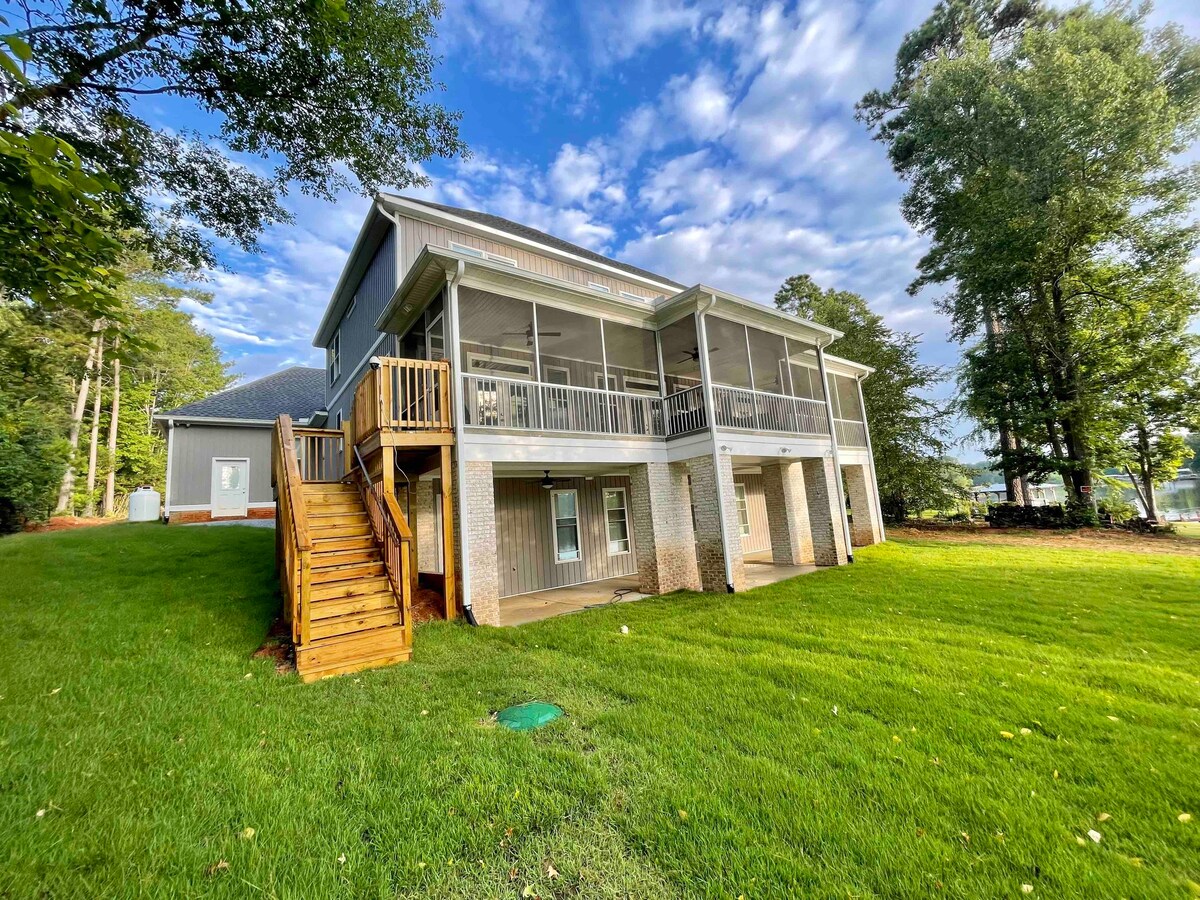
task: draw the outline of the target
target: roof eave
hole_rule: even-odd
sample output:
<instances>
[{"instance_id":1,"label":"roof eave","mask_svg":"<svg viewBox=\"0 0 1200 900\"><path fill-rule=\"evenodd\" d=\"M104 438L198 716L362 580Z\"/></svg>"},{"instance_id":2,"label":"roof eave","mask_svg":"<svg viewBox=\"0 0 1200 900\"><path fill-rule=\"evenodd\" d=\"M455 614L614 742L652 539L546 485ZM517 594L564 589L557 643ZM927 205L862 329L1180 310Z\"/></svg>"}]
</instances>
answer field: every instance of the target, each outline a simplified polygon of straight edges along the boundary
<instances>
[{"instance_id":1,"label":"roof eave","mask_svg":"<svg viewBox=\"0 0 1200 900\"><path fill-rule=\"evenodd\" d=\"M373 229L381 219L387 219L377 206L381 194L377 194L374 199L347 257L337 283L312 341L312 346L322 348L326 347L341 319L344 293L351 284L352 273L362 265L359 261Z\"/></svg>"}]
</instances>

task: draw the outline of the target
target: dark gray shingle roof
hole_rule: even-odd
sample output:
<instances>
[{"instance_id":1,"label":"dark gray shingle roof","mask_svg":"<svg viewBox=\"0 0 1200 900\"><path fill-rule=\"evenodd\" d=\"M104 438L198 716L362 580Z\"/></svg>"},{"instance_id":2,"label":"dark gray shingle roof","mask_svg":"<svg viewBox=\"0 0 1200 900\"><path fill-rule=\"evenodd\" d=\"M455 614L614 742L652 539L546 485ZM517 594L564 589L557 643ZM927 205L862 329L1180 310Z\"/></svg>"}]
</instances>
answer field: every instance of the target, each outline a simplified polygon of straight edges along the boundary
<instances>
[{"instance_id":1,"label":"dark gray shingle roof","mask_svg":"<svg viewBox=\"0 0 1200 900\"><path fill-rule=\"evenodd\" d=\"M405 200L416 203L530 240L573 254L597 263L605 264L626 272L680 288L685 286L658 274L606 257L600 254L524 225L487 213L444 205L404 195Z\"/></svg>"},{"instance_id":2,"label":"dark gray shingle roof","mask_svg":"<svg viewBox=\"0 0 1200 900\"><path fill-rule=\"evenodd\" d=\"M287 414L296 420L309 418L315 410L323 408L325 400L325 369L295 366L247 383L230 388L204 399L158 415L158 416L260 420L273 420L280 415Z\"/></svg>"}]
</instances>

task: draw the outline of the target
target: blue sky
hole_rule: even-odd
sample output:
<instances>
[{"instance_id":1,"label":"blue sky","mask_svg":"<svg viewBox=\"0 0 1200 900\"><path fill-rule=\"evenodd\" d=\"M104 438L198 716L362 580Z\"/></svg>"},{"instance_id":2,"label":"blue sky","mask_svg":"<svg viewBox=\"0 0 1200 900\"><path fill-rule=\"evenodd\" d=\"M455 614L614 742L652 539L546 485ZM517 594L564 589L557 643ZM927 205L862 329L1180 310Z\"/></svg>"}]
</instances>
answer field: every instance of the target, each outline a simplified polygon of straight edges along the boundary
<instances>
[{"instance_id":1,"label":"blue sky","mask_svg":"<svg viewBox=\"0 0 1200 900\"><path fill-rule=\"evenodd\" d=\"M934 292L905 294L925 244L903 221L897 208L902 189L879 146L853 117L853 104L869 88L888 84L899 39L926 16L933 3L900 1L741 4L737 2L490 0L447 0L438 38L445 106L463 111L461 133L473 151L470 159L427 163L431 187L408 193L511 218L689 284L704 281L767 304L788 275L807 272L823 285L861 292L892 327L922 334L925 360L953 366L959 351L946 341L946 323L933 309ZM355 195L324 203L296 193L286 200L296 224L268 229L259 257L223 250L227 270L210 273L213 304L193 310L243 376L254 378L289 364L323 362L310 341L369 202ZM1178 21L1191 34L1200 34L1200 9L1187 0L1158 3L1155 22ZM166 127L198 125L194 111L160 106L152 113Z\"/></svg>"}]
</instances>

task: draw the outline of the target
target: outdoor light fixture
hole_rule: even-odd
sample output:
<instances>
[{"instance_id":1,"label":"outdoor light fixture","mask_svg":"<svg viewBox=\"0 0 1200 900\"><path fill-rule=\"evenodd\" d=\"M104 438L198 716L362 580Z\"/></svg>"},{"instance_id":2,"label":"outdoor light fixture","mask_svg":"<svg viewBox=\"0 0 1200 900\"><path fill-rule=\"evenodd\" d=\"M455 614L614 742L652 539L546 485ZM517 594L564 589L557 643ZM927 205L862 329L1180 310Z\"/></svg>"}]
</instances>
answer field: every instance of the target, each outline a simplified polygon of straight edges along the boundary
<instances>
[{"instance_id":1,"label":"outdoor light fixture","mask_svg":"<svg viewBox=\"0 0 1200 900\"><path fill-rule=\"evenodd\" d=\"M544 470L545 474L544 478L540 482L542 488L549 490L554 487L554 481L550 476L549 470Z\"/></svg>"}]
</instances>

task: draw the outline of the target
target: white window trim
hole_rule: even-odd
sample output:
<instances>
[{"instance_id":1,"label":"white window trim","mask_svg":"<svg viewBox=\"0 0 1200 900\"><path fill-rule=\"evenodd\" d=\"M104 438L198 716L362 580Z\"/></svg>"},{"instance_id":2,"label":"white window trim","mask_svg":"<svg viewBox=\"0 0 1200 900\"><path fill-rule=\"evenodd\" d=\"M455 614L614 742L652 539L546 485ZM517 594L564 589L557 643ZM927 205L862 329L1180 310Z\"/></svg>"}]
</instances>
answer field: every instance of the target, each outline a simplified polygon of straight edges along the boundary
<instances>
[{"instance_id":1,"label":"white window trim","mask_svg":"<svg viewBox=\"0 0 1200 900\"><path fill-rule=\"evenodd\" d=\"M569 386L572 384L571 379L571 373L568 367L549 364L543 364L543 371L546 372L552 371L565 373L566 377L566 381L561 384L554 382L550 382L547 378L544 382L554 387L563 386Z\"/></svg>"},{"instance_id":2,"label":"white window trim","mask_svg":"<svg viewBox=\"0 0 1200 900\"><path fill-rule=\"evenodd\" d=\"M344 319L348 319L352 315L356 308L357 302L357 294L353 295L345 313L343 317Z\"/></svg>"},{"instance_id":3,"label":"white window trim","mask_svg":"<svg viewBox=\"0 0 1200 900\"><path fill-rule=\"evenodd\" d=\"M659 397L661 393L658 382L649 378L645 378L633 377L635 378L623 377L623 388L624 392L638 395ZM630 381L643 385L645 386L631 386Z\"/></svg>"},{"instance_id":4,"label":"white window trim","mask_svg":"<svg viewBox=\"0 0 1200 900\"><path fill-rule=\"evenodd\" d=\"M504 357L499 357L481 353L467 351L467 366L468 374L484 377L507 378L514 380L534 381L533 361L516 358ZM503 374L477 367L476 363L501 361L508 364L525 367L526 375L523 379L514 373Z\"/></svg>"},{"instance_id":5,"label":"white window trim","mask_svg":"<svg viewBox=\"0 0 1200 900\"><path fill-rule=\"evenodd\" d=\"M734 486L735 490L735 506L739 521L739 527L740 537L747 538L751 537L752 531L746 487L745 482L735 482ZM742 523L742 512L745 511L745 524Z\"/></svg>"},{"instance_id":6,"label":"white window trim","mask_svg":"<svg viewBox=\"0 0 1200 900\"><path fill-rule=\"evenodd\" d=\"M329 375L329 383L331 386L337 382L341 375L340 356L341 356L340 327L335 333L329 347L329 357L327 363L327 367Z\"/></svg>"},{"instance_id":7,"label":"white window trim","mask_svg":"<svg viewBox=\"0 0 1200 900\"><path fill-rule=\"evenodd\" d=\"M628 555L632 552L632 536L627 502L628 498L624 487L604 487L602 491L602 504L604 515L605 539L609 557ZM606 497L610 493L620 493L622 497L621 506L625 522L627 550L613 552L611 548L612 541L609 535L608 528L609 524Z\"/></svg>"},{"instance_id":8,"label":"white window trim","mask_svg":"<svg viewBox=\"0 0 1200 900\"><path fill-rule=\"evenodd\" d=\"M582 530L580 526L579 517L578 490L574 489L550 490L550 510L555 562L556 565L583 563L582 542ZM555 497L560 494L574 494L574 519L576 534L576 557L572 559L560 559L558 543L558 518L556 514Z\"/></svg>"},{"instance_id":9,"label":"white window trim","mask_svg":"<svg viewBox=\"0 0 1200 900\"><path fill-rule=\"evenodd\" d=\"M593 290L605 293L612 293L611 288L605 285L599 283L588 281L588 287Z\"/></svg>"},{"instance_id":10,"label":"white window trim","mask_svg":"<svg viewBox=\"0 0 1200 900\"><path fill-rule=\"evenodd\" d=\"M612 392L618 392L616 385L617 378L615 374L609 374L606 381L604 372L594 372L594 381L596 389L601 390L608 390ZM611 387L607 386L611 382Z\"/></svg>"},{"instance_id":11,"label":"white window trim","mask_svg":"<svg viewBox=\"0 0 1200 900\"><path fill-rule=\"evenodd\" d=\"M644 303L653 303L652 298L645 297L622 289L619 293L622 297Z\"/></svg>"},{"instance_id":12,"label":"white window trim","mask_svg":"<svg viewBox=\"0 0 1200 900\"><path fill-rule=\"evenodd\" d=\"M485 251L485 258L489 260L512 266L513 267L518 267L517 259L488 251Z\"/></svg>"},{"instance_id":13,"label":"white window trim","mask_svg":"<svg viewBox=\"0 0 1200 900\"><path fill-rule=\"evenodd\" d=\"M343 413L339 410L335 416L335 425L338 430L342 429L343 425Z\"/></svg>"}]
</instances>

